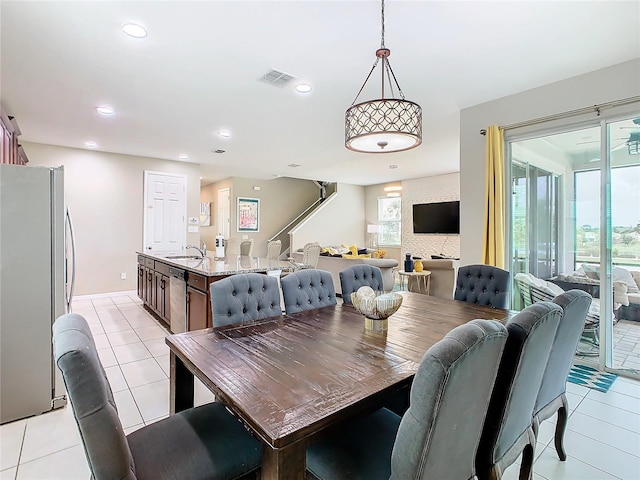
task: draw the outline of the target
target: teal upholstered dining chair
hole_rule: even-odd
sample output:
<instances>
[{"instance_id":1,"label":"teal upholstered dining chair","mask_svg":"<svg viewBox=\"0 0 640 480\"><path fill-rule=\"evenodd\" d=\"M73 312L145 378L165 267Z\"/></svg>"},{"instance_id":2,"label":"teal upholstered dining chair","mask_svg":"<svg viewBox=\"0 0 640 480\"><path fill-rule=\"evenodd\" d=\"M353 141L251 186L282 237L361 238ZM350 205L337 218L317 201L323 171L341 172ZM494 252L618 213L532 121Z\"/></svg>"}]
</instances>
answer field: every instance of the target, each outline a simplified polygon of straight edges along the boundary
<instances>
[{"instance_id":1,"label":"teal upholstered dining chair","mask_svg":"<svg viewBox=\"0 0 640 480\"><path fill-rule=\"evenodd\" d=\"M446 479L467 480L475 477L474 459L499 362L507 337L506 329L500 322L489 320L473 320L468 323L455 328L427 351L422 359L411 387L409 408L401 418L385 408L342 425L330 436L307 448L307 470L318 479L372 480L403 479Z\"/></svg>"},{"instance_id":2,"label":"teal upholstered dining chair","mask_svg":"<svg viewBox=\"0 0 640 480\"><path fill-rule=\"evenodd\" d=\"M371 265L361 264L357 264L349 267L339 272L341 287L342 299L345 304L351 304L351 294L357 291L361 286L369 286L375 291L381 291L384 289L382 275L380 268Z\"/></svg>"},{"instance_id":3,"label":"teal upholstered dining chair","mask_svg":"<svg viewBox=\"0 0 640 480\"><path fill-rule=\"evenodd\" d=\"M286 276L282 277L281 284L286 313L290 314L337 304L335 289L332 277L330 273L326 271L314 269L307 269L293 272Z\"/></svg>"},{"instance_id":4,"label":"teal upholstered dining chair","mask_svg":"<svg viewBox=\"0 0 640 480\"><path fill-rule=\"evenodd\" d=\"M554 442L557 453L561 461L566 461L566 454L563 443L564 432L567 424L569 409L566 393L566 382L581 335L588 310L592 300L589 294L580 290L570 290L555 297L553 301L563 309L563 315L558 327L544 373L540 389L537 396L533 416L533 428L537 438L539 426L542 421L558 413L555 431Z\"/></svg>"},{"instance_id":5,"label":"teal upholstered dining chair","mask_svg":"<svg viewBox=\"0 0 640 480\"><path fill-rule=\"evenodd\" d=\"M271 317L280 316L282 312L280 301L280 288L276 277L257 273L249 273L245 274L235 274L210 284L210 295L214 328L234 323L249 322Z\"/></svg>"},{"instance_id":6,"label":"teal upholstered dining chair","mask_svg":"<svg viewBox=\"0 0 640 480\"><path fill-rule=\"evenodd\" d=\"M97 480L130 479L146 480L237 479L256 471L261 463L261 444L248 433L240 422L220 403L212 403L186 410L141 428L125 436L110 386L98 355L94 341L86 320L78 314L67 314L58 318L53 325L54 358L63 377L93 479Z\"/></svg>"},{"instance_id":7,"label":"teal upholstered dining chair","mask_svg":"<svg viewBox=\"0 0 640 480\"><path fill-rule=\"evenodd\" d=\"M501 480L504 470L522 455L519 478L523 480L532 478L532 470L536 440L532 422L534 407L562 313L562 307L551 302L540 302L525 308L507 322L508 339L502 356L476 456L476 473L479 480Z\"/></svg>"}]
</instances>

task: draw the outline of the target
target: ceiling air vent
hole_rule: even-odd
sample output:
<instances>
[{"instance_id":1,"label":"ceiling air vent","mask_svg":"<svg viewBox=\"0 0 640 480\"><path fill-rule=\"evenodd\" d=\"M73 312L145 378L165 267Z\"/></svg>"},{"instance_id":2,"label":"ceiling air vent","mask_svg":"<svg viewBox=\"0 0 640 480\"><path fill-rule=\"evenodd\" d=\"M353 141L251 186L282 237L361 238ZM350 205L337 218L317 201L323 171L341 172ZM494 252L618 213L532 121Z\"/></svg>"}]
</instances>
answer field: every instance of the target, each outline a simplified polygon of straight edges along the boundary
<instances>
[{"instance_id":1,"label":"ceiling air vent","mask_svg":"<svg viewBox=\"0 0 640 480\"><path fill-rule=\"evenodd\" d=\"M290 163L292 164L288 164L288 168L289 167L295 168L301 166L300 164L294 163Z\"/></svg>"},{"instance_id":2,"label":"ceiling air vent","mask_svg":"<svg viewBox=\"0 0 640 480\"><path fill-rule=\"evenodd\" d=\"M219 149L215 149L217 150L213 150L212 152L217 154L221 154L226 152L225 150Z\"/></svg>"},{"instance_id":3,"label":"ceiling air vent","mask_svg":"<svg viewBox=\"0 0 640 480\"><path fill-rule=\"evenodd\" d=\"M289 84L295 77L286 73L276 70L272 69L265 74L260 78L260 81L281 88Z\"/></svg>"}]
</instances>

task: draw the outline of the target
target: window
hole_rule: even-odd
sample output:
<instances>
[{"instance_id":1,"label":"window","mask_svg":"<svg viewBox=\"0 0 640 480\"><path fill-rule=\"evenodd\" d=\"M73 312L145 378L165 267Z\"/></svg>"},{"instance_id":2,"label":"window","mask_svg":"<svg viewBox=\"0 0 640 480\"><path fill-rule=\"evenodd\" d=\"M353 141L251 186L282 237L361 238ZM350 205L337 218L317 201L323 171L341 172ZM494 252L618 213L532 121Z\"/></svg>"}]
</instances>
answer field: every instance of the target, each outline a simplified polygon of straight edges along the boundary
<instances>
[{"instance_id":1,"label":"window","mask_svg":"<svg viewBox=\"0 0 640 480\"><path fill-rule=\"evenodd\" d=\"M378 241L379 245L394 246L401 246L401 197L380 197L378 200L378 222L381 228Z\"/></svg>"}]
</instances>

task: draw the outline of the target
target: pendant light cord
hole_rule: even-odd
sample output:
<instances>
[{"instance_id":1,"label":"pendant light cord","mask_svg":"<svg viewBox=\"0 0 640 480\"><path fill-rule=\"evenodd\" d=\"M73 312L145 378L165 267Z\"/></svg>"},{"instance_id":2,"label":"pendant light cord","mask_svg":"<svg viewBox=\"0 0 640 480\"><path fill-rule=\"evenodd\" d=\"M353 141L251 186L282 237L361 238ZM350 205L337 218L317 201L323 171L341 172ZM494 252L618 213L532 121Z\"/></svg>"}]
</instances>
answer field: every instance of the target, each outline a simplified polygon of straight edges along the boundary
<instances>
[{"instance_id":1,"label":"pendant light cord","mask_svg":"<svg viewBox=\"0 0 640 480\"><path fill-rule=\"evenodd\" d=\"M387 76L391 78L392 76L402 100L405 100L405 96L401 89L389 62L388 58L383 57L383 70L386 69ZM381 49L385 49L385 4L384 0L381 0ZM355 105L356 102L380 60L380 57L377 57L370 71L360 89L352 102L351 106ZM394 97L393 87L391 82L389 82L389 86ZM384 99L384 90L382 96ZM384 83L382 88L384 89Z\"/></svg>"},{"instance_id":2,"label":"pendant light cord","mask_svg":"<svg viewBox=\"0 0 640 480\"><path fill-rule=\"evenodd\" d=\"M385 48L385 44L384 40L385 36L385 13L384 15L385 5L384 0L381 0L381 48L383 49Z\"/></svg>"}]
</instances>

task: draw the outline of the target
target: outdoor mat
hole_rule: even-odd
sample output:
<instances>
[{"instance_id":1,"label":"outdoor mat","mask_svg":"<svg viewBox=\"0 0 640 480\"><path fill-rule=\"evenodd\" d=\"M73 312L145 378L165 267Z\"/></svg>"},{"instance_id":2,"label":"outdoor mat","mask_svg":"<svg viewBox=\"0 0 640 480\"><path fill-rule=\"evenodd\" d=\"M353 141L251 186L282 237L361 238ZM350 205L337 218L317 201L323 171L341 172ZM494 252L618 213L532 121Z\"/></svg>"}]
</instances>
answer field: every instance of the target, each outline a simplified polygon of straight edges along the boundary
<instances>
[{"instance_id":1,"label":"outdoor mat","mask_svg":"<svg viewBox=\"0 0 640 480\"><path fill-rule=\"evenodd\" d=\"M585 386L594 389L603 393L606 393L617 377L617 375L600 371L592 367L581 365L573 365L570 370L567 380L572 383Z\"/></svg>"}]
</instances>

